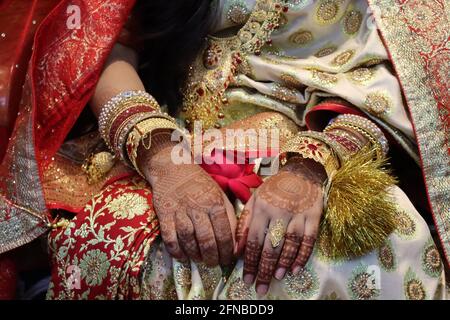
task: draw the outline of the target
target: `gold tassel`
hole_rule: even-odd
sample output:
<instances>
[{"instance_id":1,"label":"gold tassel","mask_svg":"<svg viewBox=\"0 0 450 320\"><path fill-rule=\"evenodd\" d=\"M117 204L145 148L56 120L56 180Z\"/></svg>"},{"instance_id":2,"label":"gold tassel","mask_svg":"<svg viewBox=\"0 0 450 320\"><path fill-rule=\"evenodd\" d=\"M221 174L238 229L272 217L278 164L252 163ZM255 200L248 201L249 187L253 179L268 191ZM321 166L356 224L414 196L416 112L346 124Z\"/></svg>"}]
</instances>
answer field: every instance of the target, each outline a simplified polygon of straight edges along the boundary
<instances>
[{"instance_id":1,"label":"gold tassel","mask_svg":"<svg viewBox=\"0 0 450 320\"><path fill-rule=\"evenodd\" d=\"M387 163L386 159L376 159L374 151L365 148L343 163L341 167L331 178L327 197L325 214L321 224L320 239L327 248L327 256L332 259L350 258L364 255L381 246L387 238L396 228L395 215L395 206L389 193L389 189L397 182L386 167Z\"/></svg>"}]
</instances>

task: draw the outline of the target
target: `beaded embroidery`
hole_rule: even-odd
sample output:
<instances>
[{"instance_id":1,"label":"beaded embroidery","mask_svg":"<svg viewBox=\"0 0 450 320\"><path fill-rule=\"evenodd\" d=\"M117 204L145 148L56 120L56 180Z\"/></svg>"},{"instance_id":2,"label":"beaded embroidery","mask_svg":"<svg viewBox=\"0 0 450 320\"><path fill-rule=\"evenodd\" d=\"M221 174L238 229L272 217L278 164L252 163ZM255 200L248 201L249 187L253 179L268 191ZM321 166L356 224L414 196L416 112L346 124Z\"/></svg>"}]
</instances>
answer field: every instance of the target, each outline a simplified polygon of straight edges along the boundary
<instances>
[{"instance_id":1,"label":"beaded embroidery","mask_svg":"<svg viewBox=\"0 0 450 320\"><path fill-rule=\"evenodd\" d=\"M217 38L210 36L204 49L205 53L200 60L196 60L191 67L189 76L190 80L184 91L184 98L182 111L188 127L192 127L194 121L201 120L205 129L213 127L220 128L220 115L223 115L223 108L227 101L224 95L225 91L233 81L238 68L249 54L261 55L261 48L270 41L270 35L279 25L280 13L288 11L288 6L282 6L283 0L257 0L254 9L245 25L241 28L236 36L225 38Z\"/></svg>"}]
</instances>

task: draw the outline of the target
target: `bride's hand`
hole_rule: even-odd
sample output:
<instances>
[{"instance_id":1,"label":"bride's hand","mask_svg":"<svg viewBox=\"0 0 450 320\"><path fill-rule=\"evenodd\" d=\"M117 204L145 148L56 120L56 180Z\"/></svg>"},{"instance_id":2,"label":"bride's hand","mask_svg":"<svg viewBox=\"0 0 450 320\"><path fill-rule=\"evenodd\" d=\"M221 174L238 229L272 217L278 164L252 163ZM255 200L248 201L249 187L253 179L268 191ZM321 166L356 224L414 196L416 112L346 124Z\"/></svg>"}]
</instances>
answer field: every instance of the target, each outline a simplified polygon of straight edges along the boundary
<instances>
[{"instance_id":1,"label":"bride's hand","mask_svg":"<svg viewBox=\"0 0 450 320\"><path fill-rule=\"evenodd\" d=\"M236 220L233 207L224 193L214 180L199 166L195 164L174 164L171 158L171 146L159 151L147 159L142 167L143 172L152 186L154 207L159 220L162 239L168 252L178 260L185 261L189 258L196 262L203 262L209 266L228 265L232 262L233 255L234 235Z\"/></svg>"},{"instance_id":2,"label":"bride's hand","mask_svg":"<svg viewBox=\"0 0 450 320\"><path fill-rule=\"evenodd\" d=\"M289 269L296 273L305 266L312 252L317 235L323 209L323 193L321 185L326 176L321 166L311 161L307 161L300 158L294 158L276 175L271 177L259 187L244 208L238 224L235 254L240 256L245 250L244 265L244 282L249 285L256 281L256 290L258 294L263 295L268 291L272 277L281 280Z\"/></svg>"}]
</instances>

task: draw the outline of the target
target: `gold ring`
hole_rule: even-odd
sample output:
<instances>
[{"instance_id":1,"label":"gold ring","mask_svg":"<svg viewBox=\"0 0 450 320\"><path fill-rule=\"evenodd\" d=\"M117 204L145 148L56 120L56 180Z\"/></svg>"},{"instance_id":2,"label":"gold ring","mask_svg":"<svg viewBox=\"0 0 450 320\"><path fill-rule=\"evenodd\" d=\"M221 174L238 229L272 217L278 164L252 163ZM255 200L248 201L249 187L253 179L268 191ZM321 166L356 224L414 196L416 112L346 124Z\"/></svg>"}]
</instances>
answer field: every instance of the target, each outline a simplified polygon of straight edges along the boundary
<instances>
[{"instance_id":1,"label":"gold ring","mask_svg":"<svg viewBox=\"0 0 450 320\"><path fill-rule=\"evenodd\" d=\"M285 234L284 226L283 221L282 219L277 219L273 225L269 228L269 235L272 246L274 248L278 247L283 239Z\"/></svg>"}]
</instances>

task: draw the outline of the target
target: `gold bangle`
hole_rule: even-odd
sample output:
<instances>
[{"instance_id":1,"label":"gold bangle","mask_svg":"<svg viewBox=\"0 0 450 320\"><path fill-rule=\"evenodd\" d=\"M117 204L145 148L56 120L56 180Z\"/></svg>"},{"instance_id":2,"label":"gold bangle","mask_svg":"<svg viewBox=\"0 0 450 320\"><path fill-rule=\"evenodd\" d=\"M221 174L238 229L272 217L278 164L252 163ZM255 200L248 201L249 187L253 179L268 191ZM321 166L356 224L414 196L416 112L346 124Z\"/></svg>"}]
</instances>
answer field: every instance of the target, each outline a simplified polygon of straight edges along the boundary
<instances>
[{"instance_id":1,"label":"gold bangle","mask_svg":"<svg viewBox=\"0 0 450 320\"><path fill-rule=\"evenodd\" d=\"M317 132L308 131L298 133L295 137L286 143L281 150L282 154L294 153L300 155L301 157L311 159L321 164L325 170L329 179L330 179L339 168L340 164L340 160L335 151L329 144L334 144L324 135ZM335 148L339 148L336 145Z\"/></svg>"},{"instance_id":2,"label":"gold bangle","mask_svg":"<svg viewBox=\"0 0 450 320\"><path fill-rule=\"evenodd\" d=\"M384 155L382 146L379 140L375 137L369 132L351 123L343 122L337 122L339 123L334 123L329 126L325 129L325 132L328 132L333 129L340 128L347 128L355 131L361 134L368 139L371 144L375 147L377 156L378 158L382 158Z\"/></svg>"},{"instance_id":3,"label":"gold bangle","mask_svg":"<svg viewBox=\"0 0 450 320\"><path fill-rule=\"evenodd\" d=\"M127 140L126 147L129 160L138 173L143 177L145 177L143 173L140 170L137 164L138 149L141 144L148 150L151 148L151 135L154 130L161 129L169 129L174 130L178 129L177 124L165 118L152 117L145 120L135 125L131 132L129 134ZM147 145L145 142L146 138L148 140Z\"/></svg>"},{"instance_id":4,"label":"gold bangle","mask_svg":"<svg viewBox=\"0 0 450 320\"><path fill-rule=\"evenodd\" d=\"M148 106L148 112L160 112L160 108L159 105L154 105L151 100L140 97L134 97L130 98L122 103L112 112L111 116L106 119L106 123L104 127L104 134L107 138L109 136L109 132L111 129L111 127L119 116L128 109L130 109L142 105Z\"/></svg>"}]
</instances>

